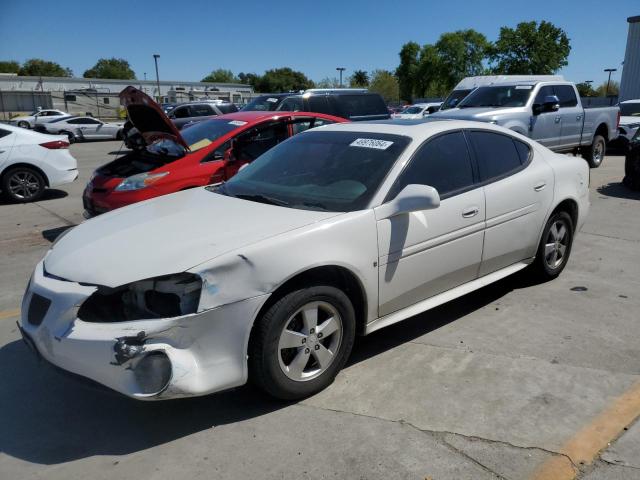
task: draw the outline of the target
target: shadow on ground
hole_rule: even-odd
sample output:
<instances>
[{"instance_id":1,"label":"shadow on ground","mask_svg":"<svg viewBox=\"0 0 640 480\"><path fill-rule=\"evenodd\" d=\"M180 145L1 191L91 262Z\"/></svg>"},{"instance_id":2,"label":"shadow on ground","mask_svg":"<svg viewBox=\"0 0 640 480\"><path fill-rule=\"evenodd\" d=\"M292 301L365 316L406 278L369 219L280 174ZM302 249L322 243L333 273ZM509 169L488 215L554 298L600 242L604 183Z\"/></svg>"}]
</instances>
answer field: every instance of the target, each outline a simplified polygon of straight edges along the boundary
<instances>
[{"instance_id":1,"label":"shadow on ground","mask_svg":"<svg viewBox=\"0 0 640 480\"><path fill-rule=\"evenodd\" d=\"M640 192L632 190L619 181L614 183L609 183L601 186L596 189L601 194L606 196L619 198L628 199L640 200Z\"/></svg>"},{"instance_id":2,"label":"shadow on ground","mask_svg":"<svg viewBox=\"0 0 640 480\"><path fill-rule=\"evenodd\" d=\"M161 402L139 402L67 377L45 363L40 363L21 341L14 341L0 349L0 435L0 451L22 460L40 464L57 464L96 455L123 455L147 449L210 428L260 416L288 406L288 403L276 401L250 386L205 397ZM514 289L525 288L534 284L525 275L515 275L464 297L363 338L357 342L349 364L358 363L439 328L464 316L496 300Z\"/></svg>"},{"instance_id":3,"label":"shadow on ground","mask_svg":"<svg viewBox=\"0 0 640 480\"><path fill-rule=\"evenodd\" d=\"M42 197L35 203L43 201L55 200L67 197L69 194L65 191L51 188L44 191ZM17 205L25 202L19 202L8 199L4 196L0 194L0 205Z\"/></svg>"},{"instance_id":4,"label":"shadow on ground","mask_svg":"<svg viewBox=\"0 0 640 480\"><path fill-rule=\"evenodd\" d=\"M53 243L61 234L68 230L72 228L77 225L69 225L65 226L49 229L42 231L42 237L48 241Z\"/></svg>"}]
</instances>

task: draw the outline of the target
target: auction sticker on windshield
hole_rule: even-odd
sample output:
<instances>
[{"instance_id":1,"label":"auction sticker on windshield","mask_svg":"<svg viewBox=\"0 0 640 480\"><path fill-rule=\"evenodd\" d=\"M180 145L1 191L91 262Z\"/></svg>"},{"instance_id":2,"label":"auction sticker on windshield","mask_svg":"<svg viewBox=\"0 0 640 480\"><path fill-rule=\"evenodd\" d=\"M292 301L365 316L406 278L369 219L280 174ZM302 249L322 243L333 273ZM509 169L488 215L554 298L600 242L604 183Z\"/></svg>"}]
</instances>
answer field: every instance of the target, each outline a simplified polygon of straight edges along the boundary
<instances>
[{"instance_id":1,"label":"auction sticker on windshield","mask_svg":"<svg viewBox=\"0 0 640 480\"><path fill-rule=\"evenodd\" d=\"M359 147L370 148L382 150L385 150L394 143L392 141L388 141L376 139L362 138L358 138L351 143L350 146Z\"/></svg>"},{"instance_id":2,"label":"auction sticker on windshield","mask_svg":"<svg viewBox=\"0 0 640 480\"><path fill-rule=\"evenodd\" d=\"M530 90L534 87L530 85L520 85L515 87L518 90L522 90L522 89L526 90Z\"/></svg>"},{"instance_id":3,"label":"auction sticker on windshield","mask_svg":"<svg viewBox=\"0 0 640 480\"><path fill-rule=\"evenodd\" d=\"M265 101L272 103L276 103L278 102L278 98L269 98Z\"/></svg>"},{"instance_id":4,"label":"auction sticker on windshield","mask_svg":"<svg viewBox=\"0 0 640 480\"><path fill-rule=\"evenodd\" d=\"M230 125L239 126L243 126L247 124L247 122L238 120L235 120L228 122Z\"/></svg>"}]
</instances>

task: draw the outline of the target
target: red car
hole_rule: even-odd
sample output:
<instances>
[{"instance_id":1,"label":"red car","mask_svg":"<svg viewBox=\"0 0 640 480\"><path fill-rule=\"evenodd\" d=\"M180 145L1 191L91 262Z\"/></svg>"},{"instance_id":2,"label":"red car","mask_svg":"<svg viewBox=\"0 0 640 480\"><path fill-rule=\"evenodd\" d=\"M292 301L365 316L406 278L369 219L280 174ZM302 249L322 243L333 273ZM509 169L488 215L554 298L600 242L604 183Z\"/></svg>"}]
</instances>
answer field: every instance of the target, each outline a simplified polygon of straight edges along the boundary
<instances>
[{"instance_id":1,"label":"red car","mask_svg":"<svg viewBox=\"0 0 640 480\"><path fill-rule=\"evenodd\" d=\"M92 216L140 201L186 189L225 181L230 178L244 165L249 163L274 146L292 136L305 130L323 125L348 121L342 118L324 114L303 112L275 112L253 111L231 113L191 125L179 131L154 100L133 87L127 87L120 95L122 104L127 108L129 119L144 139L145 147L127 154L97 169L84 190L83 200L86 216Z\"/></svg>"}]
</instances>

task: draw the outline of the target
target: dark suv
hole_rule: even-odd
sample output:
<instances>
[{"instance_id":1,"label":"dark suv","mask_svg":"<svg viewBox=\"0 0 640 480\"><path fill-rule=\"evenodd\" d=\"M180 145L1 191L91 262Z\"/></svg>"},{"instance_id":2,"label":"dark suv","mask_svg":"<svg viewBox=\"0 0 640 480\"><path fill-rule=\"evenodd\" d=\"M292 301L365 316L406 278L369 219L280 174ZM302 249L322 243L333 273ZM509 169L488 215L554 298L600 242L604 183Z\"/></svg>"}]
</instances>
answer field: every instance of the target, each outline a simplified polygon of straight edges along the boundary
<instances>
[{"instance_id":1,"label":"dark suv","mask_svg":"<svg viewBox=\"0 0 640 480\"><path fill-rule=\"evenodd\" d=\"M292 95L283 100L276 110L283 111L304 111L328 114L355 121L390 119L390 113L382 97L378 94L360 90L340 89L333 90L311 89L300 95Z\"/></svg>"},{"instance_id":2,"label":"dark suv","mask_svg":"<svg viewBox=\"0 0 640 480\"><path fill-rule=\"evenodd\" d=\"M287 93L264 94L254 98L254 99L240 110L244 111L275 111L283 100L288 97L292 95L292 93Z\"/></svg>"},{"instance_id":3,"label":"dark suv","mask_svg":"<svg viewBox=\"0 0 640 480\"><path fill-rule=\"evenodd\" d=\"M167 115L180 130L187 124L193 123L224 114L237 112L238 110L234 104L230 103L198 102L191 102L181 104L169 111Z\"/></svg>"}]
</instances>

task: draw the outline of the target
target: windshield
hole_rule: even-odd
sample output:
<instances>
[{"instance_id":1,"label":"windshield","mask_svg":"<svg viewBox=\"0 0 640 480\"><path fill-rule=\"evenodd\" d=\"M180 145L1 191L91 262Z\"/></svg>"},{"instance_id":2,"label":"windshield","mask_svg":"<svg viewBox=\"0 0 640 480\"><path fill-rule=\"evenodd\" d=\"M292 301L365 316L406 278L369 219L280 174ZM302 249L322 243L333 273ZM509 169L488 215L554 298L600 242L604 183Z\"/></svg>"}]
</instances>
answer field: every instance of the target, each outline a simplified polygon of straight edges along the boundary
<instances>
[{"instance_id":1,"label":"windshield","mask_svg":"<svg viewBox=\"0 0 640 480\"><path fill-rule=\"evenodd\" d=\"M402 113L405 114L417 114L421 113L423 109L422 107L413 106L405 109Z\"/></svg>"},{"instance_id":2,"label":"windshield","mask_svg":"<svg viewBox=\"0 0 640 480\"><path fill-rule=\"evenodd\" d=\"M178 144L173 141L169 139L162 138L155 141L146 147L147 152L157 156L164 157L178 158L184 156L185 150L183 146Z\"/></svg>"},{"instance_id":3,"label":"windshield","mask_svg":"<svg viewBox=\"0 0 640 480\"><path fill-rule=\"evenodd\" d=\"M256 98L244 107L241 109L244 111L274 111L277 107L280 102L281 98L265 95L267 96L261 96Z\"/></svg>"},{"instance_id":4,"label":"windshield","mask_svg":"<svg viewBox=\"0 0 640 480\"><path fill-rule=\"evenodd\" d=\"M525 106L533 90L532 85L512 85L508 86L487 86L478 88L458 104L459 108L486 107L520 107Z\"/></svg>"},{"instance_id":5,"label":"windshield","mask_svg":"<svg viewBox=\"0 0 640 480\"><path fill-rule=\"evenodd\" d=\"M636 103L623 103L619 104L620 112L620 116L640 116L640 102Z\"/></svg>"},{"instance_id":6,"label":"windshield","mask_svg":"<svg viewBox=\"0 0 640 480\"><path fill-rule=\"evenodd\" d=\"M445 99L440 108L442 110L446 110L451 108L455 108L461 100L465 98L473 89L465 89L463 90L456 90L452 91L450 95Z\"/></svg>"},{"instance_id":7,"label":"windshield","mask_svg":"<svg viewBox=\"0 0 640 480\"><path fill-rule=\"evenodd\" d=\"M315 132L311 131L297 135L266 152L215 191L221 194L294 208L343 212L359 210L365 208L392 166L410 142L408 137L380 133L335 131Z\"/></svg>"},{"instance_id":8,"label":"windshield","mask_svg":"<svg viewBox=\"0 0 640 480\"><path fill-rule=\"evenodd\" d=\"M217 139L234 130L242 126L246 125L247 122L237 120L221 119L213 119L199 122L198 122L181 131L182 136L192 152L196 151L207 146Z\"/></svg>"}]
</instances>

